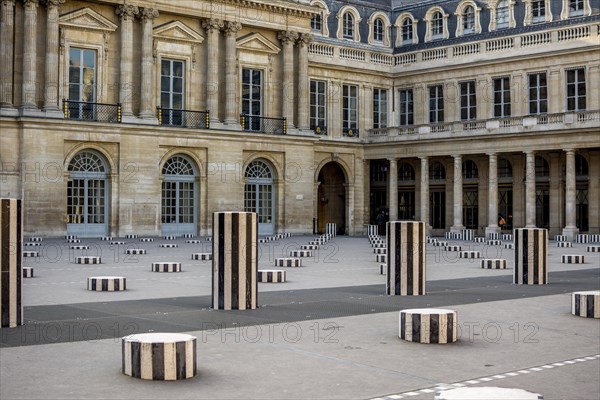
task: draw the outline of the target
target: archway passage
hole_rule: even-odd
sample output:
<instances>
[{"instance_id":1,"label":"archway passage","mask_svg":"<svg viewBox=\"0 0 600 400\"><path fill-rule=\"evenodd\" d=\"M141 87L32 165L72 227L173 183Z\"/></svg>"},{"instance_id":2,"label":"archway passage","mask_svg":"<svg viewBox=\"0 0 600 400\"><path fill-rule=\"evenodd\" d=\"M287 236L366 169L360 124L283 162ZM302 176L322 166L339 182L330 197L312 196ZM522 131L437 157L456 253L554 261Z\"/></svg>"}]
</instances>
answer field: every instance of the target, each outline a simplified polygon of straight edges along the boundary
<instances>
[{"instance_id":1,"label":"archway passage","mask_svg":"<svg viewBox=\"0 0 600 400\"><path fill-rule=\"evenodd\" d=\"M197 202L196 172L193 163L186 156L180 155L176 155L167 160L162 169L161 202L161 231L162 235L176 235L181 236L185 234L196 234L197 209L198 200Z\"/></svg>"},{"instance_id":2,"label":"archway passage","mask_svg":"<svg viewBox=\"0 0 600 400\"><path fill-rule=\"evenodd\" d=\"M346 181L344 173L339 165L334 162L328 162L320 171L318 177L320 184L318 188L318 211L317 215L318 221L318 231L321 233L325 232L325 227L326 223L336 223L337 227L337 234L344 234L346 231L346 189L345 185Z\"/></svg>"},{"instance_id":3,"label":"archway passage","mask_svg":"<svg viewBox=\"0 0 600 400\"><path fill-rule=\"evenodd\" d=\"M274 177L273 168L265 161L259 159L251 162L246 169L245 174L246 182L244 192L244 210L248 212L256 212L258 217L258 231L259 235L272 235L275 231L275 212Z\"/></svg>"}]
</instances>

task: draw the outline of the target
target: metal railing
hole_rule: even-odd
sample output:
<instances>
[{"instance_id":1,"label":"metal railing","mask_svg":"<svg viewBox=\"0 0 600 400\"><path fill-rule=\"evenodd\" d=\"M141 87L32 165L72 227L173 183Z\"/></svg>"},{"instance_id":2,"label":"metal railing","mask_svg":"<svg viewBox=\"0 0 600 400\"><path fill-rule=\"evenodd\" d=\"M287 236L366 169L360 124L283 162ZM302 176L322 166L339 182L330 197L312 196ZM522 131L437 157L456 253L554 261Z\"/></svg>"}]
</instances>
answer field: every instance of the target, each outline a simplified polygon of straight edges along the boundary
<instances>
[{"instance_id":1,"label":"metal railing","mask_svg":"<svg viewBox=\"0 0 600 400\"><path fill-rule=\"evenodd\" d=\"M321 125L317 126L315 125L311 125L310 129L313 130L316 135L327 135L327 126L325 125Z\"/></svg>"},{"instance_id":2,"label":"metal railing","mask_svg":"<svg viewBox=\"0 0 600 400\"><path fill-rule=\"evenodd\" d=\"M359 137L359 129L357 128L343 128L343 130L342 132L344 137L348 137L357 138Z\"/></svg>"},{"instance_id":3,"label":"metal railing","mask_svg":"<svg viewBox=\"0 0 600 400\"><path fill-rule=\"evenodd\" d=\"M63 99L63 111L65 120L66 119L115 123L121 123L121 104L108 104L102 103L82 102Z\"/></svg>"},{"instance_id":4,"label":"metal railing","mask_svg":"<svg viewBox=\"0 0 600 400\"><path fill-rule=\"evenodd\" d=\"M160 126L167 126L188 128L201 129L210 129L210 116L209 111L198 111L175 109L170 109L159 107L157 107L157 116Z\"/></svg>"},{"instance_id":5,"label":"metal railing","mask_svg":"<svg viewBox=\"0 0 600 400\"><path fill-rule=\"evenodd\" d=\"M268 134L285 135L287 132L287 122L285 117L279 118L256 116L241 114L240 117L240 123L243 131L266 133Z\"/></svg>"}]
</instances>

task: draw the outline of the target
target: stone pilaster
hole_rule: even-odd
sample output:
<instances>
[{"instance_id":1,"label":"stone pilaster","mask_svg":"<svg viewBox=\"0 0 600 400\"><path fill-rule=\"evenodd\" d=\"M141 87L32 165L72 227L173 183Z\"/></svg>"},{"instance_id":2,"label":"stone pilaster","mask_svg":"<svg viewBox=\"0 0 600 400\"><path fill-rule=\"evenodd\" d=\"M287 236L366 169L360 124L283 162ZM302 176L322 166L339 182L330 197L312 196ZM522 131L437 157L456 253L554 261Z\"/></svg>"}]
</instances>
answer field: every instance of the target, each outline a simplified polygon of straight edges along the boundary
<instances>
[{"instance_id":1,"label":"stone pilaster","mask_svg":"<svg viewBox=\"0 0 600 400\"><path fill-rule=\"evenodd\" d=\"M309 101L308 58L308 48L313 39L312 34L301 33L297 42L298 48L298 96L297 94L298 103L297 124L299 129L303 130L307 130L310 128L309 117Z\"/></svg>"},{"instance_id":2,"label":"stone pilaster","mask_svg":"<svg viewBox=\"0 0 600 400\"><path fill-rule=\"evenodd\" d=\"M236 44L236 38L242 27L241 23L233 21L227 21L224 28L225 38L225 85L226 97L225 106L226 110L224 123L233 130L241 130L238 114L239 110L239 104L237 90L238 84L238 80L236 68L237 51Z\"/></svg>"},{"instance_id":3,"label":"stone pilaster","mask_svg":"<svg viewBox=\"0 0 600 400\"><path fill-rule=\"evenodd\" d=\"M0 70L0 115L16 115L13 103L13 87L14 86L13 75L14 35L13 37L14 27L14 14L15 0L2 0L0 3L0 54L2 67Z\"/></svg>"},{"instance_id":4,"label":"stone pilaster","mask_svg":"<svg viewBox=\"0 0 600 400\"><path fill-rule=\"evenodd\" d=\"M283 71L282 94L282 116L286 118L288 128L294 128L294 104L295 100L294 79L294 60L293 47L295 42L298 38L298 33L291 31L282 31L278 33L278 38L281 42L283 46Z\"/></svg>"},{"instance_id":5,"label":"stone pilaster","mask_svg":"<svg viewBox=\"0 0 600 400\"><path fill-rule=\"evenodd\" d=\"M453 195L453 225L451 228L451 232L462 234L462 230L464 229L463 223L463 192L462 169L462 155L454 155L454 172Z\"/></svg>"},{"instance_id":6,"label":"stone pilaster","mask_svg":"<svg viewBox=\"0 0 600 400\"><path fill-rule=\"evenodd\" d=\"M59 67L58 63L59 53L59 10L60 6L66 0L45 0L47 7L46 30L46 44L45 73L44 110L48 116L59 118L64 118L63 114L60 109L58 101L58 77Z\"/></svg>"},{"instance_id":7,"label":"stone pilaster","mask_svg":"<svg viewBox=\"0 0 600 400\"><path fill-rule=\"evenodd\" d=\"M579 230L576 226L576 184L575 161L575 151L572 149L566 149L566 171L565 194L565 213L566 225L561 233L567 236L567 241L574 241L576 236L579 232Z\"/></svg>"},{"instance_id":8,"label":"stone pilaster","mask_svg":"<svg viewBox=\"0 0 600 400\"><path fill-rule=\"evenodd\" d=\"M133 82L132 83L133 71L132 57L133 49L133 20L139 12L138 6L129 4L119 5L116 9L116 14L120 16L121 24L120 81L119 101L122 107L122 117L125 119L135 119L132 108Z\"/></svg>"},{"instance_id":9,"label":"stone pilaster","mask_svg":"<svg viewBox=\"0 0 600 400\"><path fill-rule=\"evenodd\" d=\"M497 153L489 153L489 168L488 175L489 173L488 194L488 223L485 232L487 239L490 233L500 233L501 228L498 224L498 187L497 164ZM506 220L509 216L503 215L502 217Z\"/></svg>"},{"instance_id":10,"label":"stone pilaster","mask_svg":"<svg viewBox=\"0 0 600 400\"><path fill-rule=\"evenodd\" d=\"M22 93L21 106L22 112L38 110L36 103L36 72L37 64L36 59L37 51L36 47L37 33L37 16L38 0L23 0L24 6L23 50L22 69Z\"/></svg>"},{"instance_id":11,"label":"stone pilaster","mask_svg":"<svg viewBox=\"0 0 600 400\"><path fill-rule=\"evenodd\" d=\"M223 20L215 19L207 19L202 22L202 26L207 35L207 70L206 74L207 78L206 89L206 100L207 108L210 113L210 121L211 125L215 123L220 123L219 116L219 104L218 100L219 78L218 72L219 32L224 26Z\"/></svg>"},{"instance_id":12,"label":"stone pilaster","mask_svg":"<svg viewBox=\"0 0 600 400\"><path fill-rule=\"evenodd\" d=\"M159 16L158 10L151 8L141 8L139 14L142 25L142 45L141 68L141 91L140 118L151 121L158 124L155 114L155 81L152 76L153 66L153 20Z\"/></svg>"},{"instance_id":13,"label":"stone pilaster","mask_svg":"<svg viewBox=\"0 0 600 400\"><path fill-rule=\"evenodd\" d=\"M389 186L389 221L396 221L398 218L398 168L396 159L389 159L389 168L388 172L389 182L388 188Z\"/></svg>"},{"instance_id":14,"label":"stone pilaster","mask_svg":"<svg viewBox=\"0 0 600 400\"><path fill-rule=\"evenodd\" d=\"M421 164L421 168L420 197L420 220L424 222L428 232L431 228L429 214L429 161L427 156L422 156L424 157L420 157Z\"/></svg>"},{"instance_id":15,"label":"stone pilaster","mask_svg":"<svg viewBox=\"0 0 600 400\"><path fill-rule=\"evenodd\" d=\"M525 182L526 186L525 195L525 227L530 228L536 228L536 202L535 195L536 197L535 154L533 151L526 151L526 171Z\"/></svg>"}]
</instances>

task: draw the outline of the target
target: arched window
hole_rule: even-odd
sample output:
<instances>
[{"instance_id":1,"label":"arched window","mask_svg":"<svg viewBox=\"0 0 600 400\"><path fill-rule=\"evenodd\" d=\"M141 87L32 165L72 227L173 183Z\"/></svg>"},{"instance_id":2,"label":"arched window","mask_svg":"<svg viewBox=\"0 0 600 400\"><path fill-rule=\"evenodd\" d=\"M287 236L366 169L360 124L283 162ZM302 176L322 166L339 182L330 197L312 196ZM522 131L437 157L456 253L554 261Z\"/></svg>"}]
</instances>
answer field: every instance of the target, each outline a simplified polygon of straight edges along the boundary
<instances>
[{"instance_id":1,"label":"arched window","mask_svg":"<svg viewBox=\"0 0 600 400\"><path fill-rule=\"evenodd\" d=\"M403 43L411 43L413 40L413 21L408 18L407 18L403 21L402 28L402 39Z\"/></svg>"},{"instance_id":2,"label":"arched window","mask_svg":"<svg viewBox=\"0 0 600 400\"><path fill-rule=\"evenodd\" d=\"M545 158L536 155L535 160L535 164L536 178L549 177L549 165Z\"/></svg>"},{"instance_id":3,"label":"arched window","mask_svg":"<svg viewBox=\"0 0 600 400\"><path fill-rule=\"evenodd\" d=\"M405 162L402 162L398 167L398 181L404 182L411 181L415 181L415 171L413 167L409 164Z\"/></svg>"},{"instance_id":4,"label":"arched window","mask_svg":"<svg viewBox=\"0 0 600 400\"><path fill-rule=\"evenodd\" d=\"M429 179L432 180L445 180L446 176L445 169L442 163L438 161L435 161L430 164L429 169Z\"/></svg>"},{"instance_id":5,"label":"arched window","mask_svg":"<svg viewBox=\"0 0 600 400\"><path fill-rule=\"evenodd\" d=\"M499 158L498 160L497 169L498 178L511 178L512 176L512 166L510 162L507 159L503 158Z\"/></svg>"},{"instance_id":6,"label":"arched window","mask_svg":"<svg viewBox=\"0 0 600 400\"><path fill-rule=\"evenodd\" d=\"M320 33L322 30L322 15L320 14L315 14L311 20L311 27L313 31L316 31Z\"/></svg>"},{"instance_id":7,"label":"arched window","mask_svg":"<svg viewBox=\"0 0 600 400\"><path fill-rule=\"evenodd\" d=\"M499 0L496 10L496 25L497 29L508 28L509 26L509 0Z\"/></svg>"},{"instance_id":8,"label":"arched window","mask_svg":"<svg viewBox=\"0 0 600 400\"><path fill-rule=\"evenodd\" d=\"M469 6L465 7L464 11L463 12L463 33L465 34L472 33L474 32L475 24L475 11L473 7L469 5Z\"/></svg>"},{"instance_id":9,"label":"arched window","mask_svg":"<svg viewBox=\"0 0 600 400\"><path fill-rule=\"evenodd\" d=\"M577 177L587 177L589 174L589 167L587 162L585 158L579 154L576 154L575 161L575 172Z\"/></svg>"},{"instance_id":10,"label":"arched window","mask_svg":"<svg viewBox=\"0 0 600 400\"><path fill-rule=\"evenodd\" d=\"M318 13L314 15L311 21L312 33L324 36L329 36L328 21L328 17L330 14L326 3L322 0L311 0L310 4Z\"/></svg>"},{"instance_id":11,"label":"arched window","mask_svg":"<svg viewBox=\"0 0 600 400\"><path fill-rule=\"evenodd\" d=\"M435 39L439 39L443 38L444 28L444 20L443 16L441 12L435 12L432 17L431 26L432 34L432 38Z\"/></svg>"},{"instance_id":12,"label":"arched window","mask_svg":"<svg viewBox=\"0 0 600 400\"><path fill-rule=\"evenodd\" d=\"M258 159L251 162L247 167L245 171L245 176L246 182L244 192L244 210L248 212L256 212L258 217L259 229L259 234L264 235L273 234L275 226L274 191L274 182L273 171L270 165L262 160Z\"/></svg>"},{"instance_id":13,"label":"arched window","mask_svg":"<svg viewBox=\"0 0 600 400\"><path fill-rule=\"evenodd\" d=\"M343 38L352 39L354 39L354 20L353 16L350 12L346 12L343 16Z\"/></svg>"},{"instance_id":14,"label":"arched window","mask_svg":"<svg viewBox=\"0 0 600 400\"><path fill-rule=\"evenodd\" d=\"M382 19L381 18L377 18L374 22L373 29L374 29L373 36L375 41L379 42L383 42L384 38L384 33L385 25Z\"/></svg>"},{"instance_id":15,"label":"arched window","mask_svg":"<svg viewBox=\"0 0 600 400\"><path fill-rule=\"evenodd\" d=\"M462 170L463 178L466 179L473 179L478 178L478 170L477 166L475 162L471 160L467 160L463 162L462 166Z\"/></svg>"},{"instance_id":16,"label":"arched window","mask_svg":"<svg viewBox=\"0 0 600 400\"><path fill-rule=\"evenodd\" d=\"M187 157L183 155L175 155L167 160L163 166L161 173L162 174L161 197L161 229L163 235L171 235L196 234L196 210L198 202L196 192L196 173L191 160Z\"/></svg>"}]
</instances>

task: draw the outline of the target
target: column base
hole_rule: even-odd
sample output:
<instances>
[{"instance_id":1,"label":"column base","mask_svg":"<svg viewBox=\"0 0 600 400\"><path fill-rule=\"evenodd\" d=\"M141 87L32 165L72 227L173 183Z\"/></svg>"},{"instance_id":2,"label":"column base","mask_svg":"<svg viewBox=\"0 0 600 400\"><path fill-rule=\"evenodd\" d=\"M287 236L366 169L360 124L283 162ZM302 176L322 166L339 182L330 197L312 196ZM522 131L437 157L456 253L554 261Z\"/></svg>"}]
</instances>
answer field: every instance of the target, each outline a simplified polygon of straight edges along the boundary
<instances>
[{"instance_id":1,"label":"column base","mask_svg":"<svg viewBox=\"0 0 600 400\"><path fill-rule=\"evenodd\" d=\"M238 120L228 121L226 120L222 125L222 129L234 131L241 131L242 129L241 125Z\"/></svg>"},{"instance_id":2,"label":"column base","mask_svg":"<svg viewBox=\"0 0 600 400\"><path fill-rule=\"evenodd\" d=\"M137 119L139 120L135 123L142 125L159 125L159 123L158 118L154 117L145 117L141 116Z\"/></svg>"},{"instance_id":3,"label":"column base","mask_svg":"<svg viewBox=\"0 0 600 400\"><path fill-rule=\"evenodd\" d=\"M0 107L0 117L18 117L19 115L19 111L15 108L11 106L4 106Z\"/></svg>"},{"instance_id":4,"label":"column base","mask_svg":"<svg viewBox=\"0 0 600 400\"><path fill-rule=\"evenodd\" d=\"M567 239L567 241L571 242L575 240L576 237L579 232L579 229L576 227L564 227L562 231L562 235L565 235Z\"/></svg>"},{"instance_id":5,"label":"column base","mask_svg":"<svg viewBox=\"0 0 600 400\"><path fill-rule=\"evenodd\" d=\"M314 132L315 131L308 128L288 128L287 134L288 133L289 134L301 136L309 136L313 137L316 136Z\"/></svg>"},{"instance_id":6,"label":"column base","mask_svg":"<svg viewBox=\"0 0 600 400\"><path fill-rule=\"evenodd\" d=\"M501 229L500 227L496 225L497 226L489 226L485 228L485 237L488 238L490 233L497 234L499 235L501 231Z\"/></svg>"},{"instance_id":7,"label":"column base","mask_svg":"<svg viewBox=\"0 0 600 400\"><path fill-rule=\"evenodd\" d=\"M24 107L20 108L20 115L23 117L29 117L42 118L46 117L46 113L43 111L35 107L25 106L27 107Z\"/></svg>"},{"instance_id":8,"label":"column base","mask_svg":"<svg viewBox=\"0 0 600 400\"><path fill-rule=\"evenodd\" d=\"M133 115L122 115L121 119L121 123L138 124L140 124L140 119L132 114Z\"/></svg>"},{"instance_id":9,"label":"column base","mask_svg":"<svg viewBox=\"0 0 600 400\"><path fill-rule=\"evenodd\" d=\"M210 120L209 123L210 129L216 129L231 130L233 129L228 129L224 123L219 120ZM239 125L239 129L241 132L241 125Z\"/></svg>"},{"instance_id":10,"label":"column base","mask_svg":"<svg viewBox=\"0 0 600 400\"><path fill-rule=\"evenodd\" d=\"M57 108L49 108L43 110L45 114L46 118L61 119L65 119L64 112L63 112Z\"/></svg>"}]
</instances>

